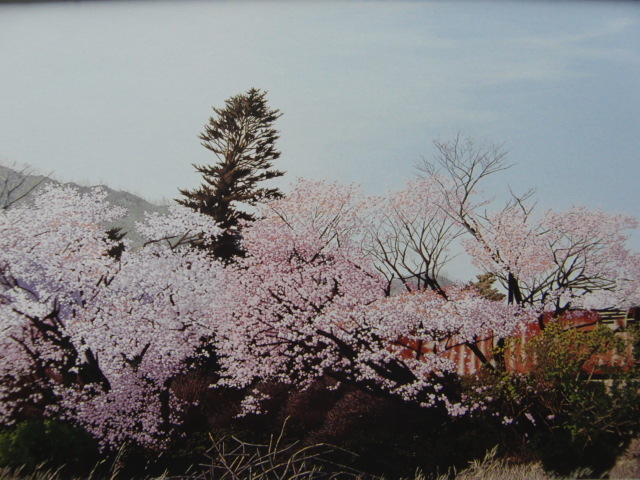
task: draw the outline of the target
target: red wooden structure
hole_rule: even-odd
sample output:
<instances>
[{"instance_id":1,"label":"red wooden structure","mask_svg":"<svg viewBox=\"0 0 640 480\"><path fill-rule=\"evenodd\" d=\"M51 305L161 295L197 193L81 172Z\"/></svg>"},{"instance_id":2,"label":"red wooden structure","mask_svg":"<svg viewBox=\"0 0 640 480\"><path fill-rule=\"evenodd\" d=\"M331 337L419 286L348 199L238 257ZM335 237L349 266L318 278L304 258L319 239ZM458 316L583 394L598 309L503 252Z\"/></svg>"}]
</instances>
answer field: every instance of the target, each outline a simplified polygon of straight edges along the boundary
<instances>
[{"instance_id":1,"label":"red wooden structure","mask_svg":"<svg viewBox=\"0 0 640 480\"><path fill-rule=\"evenodd\" d=\"M632 323L640 320L640 307L636 307L629 310L575 310L569 311L555 321L562 321L566 328L573 328L585 332L594 330L600 324L607 326L626 342L625 352L612 351L607 355L598 355L591 358L589 370L596 374L604 372L598 366L625 368L633 361L632 348L627 327ZM483 365L478 352L487 359L491 359L492 353L497 346L498 339L492 335L475 343L476 353L467 344L456 344L449 338L439 342L420 342L403 338L399 339L395 344L404 347L400 352L401 358L420 358L425 355L437 352L454 363L457 367L457 373L462 376L477 373ZM530 369L533 360L526 357L526 344L531 338L540 333L541 329L537 322L529 325L526 329L505 353L506 371L525 373ZM542 319L545 324L554 318L549 314Z\"/></svg>"}]
</instances>

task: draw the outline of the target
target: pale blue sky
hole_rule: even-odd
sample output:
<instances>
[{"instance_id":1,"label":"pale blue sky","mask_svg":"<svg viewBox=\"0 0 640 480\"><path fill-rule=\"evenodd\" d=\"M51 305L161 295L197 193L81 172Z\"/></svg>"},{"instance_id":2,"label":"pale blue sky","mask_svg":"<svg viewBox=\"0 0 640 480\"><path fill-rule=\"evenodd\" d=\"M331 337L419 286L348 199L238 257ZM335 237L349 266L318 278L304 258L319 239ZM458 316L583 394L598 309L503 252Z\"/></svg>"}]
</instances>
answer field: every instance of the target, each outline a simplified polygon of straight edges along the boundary
<instances>
[{"instance_id":1,"label":"pale blue sky","mask_svg":"<svg viewBox=\"0 0 640 480\"><path fill-rule=\"evenodd\" d=\"M198 135L210 114L210 107L253 86L268 90L270 104L285 113L276 125L281 131L279 168L288 172L287 182L298 176L326 178L360 183L369 193L399 188L421 157L433 154L432 139L453 137L457 132L505 145L515 166L491 185L501 195L509 183L517 192L536 186L540 207L566 207L575 203L640 216L640 2L449 1L319 2L251 2L193 1L79 2L56 4L0 5L0 163L28 163L44 173L52 171L59 179L100 183L136 192L152 200L177 197L177 187L194 187L200 182L190 163L212 163L215 157L199 145ZM640 235L632 243L640 250Z\"/></svg>"}]
</instances>

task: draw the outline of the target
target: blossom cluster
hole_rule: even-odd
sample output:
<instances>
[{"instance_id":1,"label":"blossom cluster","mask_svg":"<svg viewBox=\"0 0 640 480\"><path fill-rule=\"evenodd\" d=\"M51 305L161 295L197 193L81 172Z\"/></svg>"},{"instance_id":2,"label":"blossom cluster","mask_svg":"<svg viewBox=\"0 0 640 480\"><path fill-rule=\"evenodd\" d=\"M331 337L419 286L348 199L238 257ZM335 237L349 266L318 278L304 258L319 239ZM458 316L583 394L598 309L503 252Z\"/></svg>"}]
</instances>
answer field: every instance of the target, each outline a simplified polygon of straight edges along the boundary
<instances>
[{"instance_id":1,"label":"blossom cluster","mask_svg":"<svg viewBox=\"0 0 640 480\"><path fill-rule=\"evenodd\" d=\"M443 292L423 289L389 297L385 293L386 281L376 268L376 257L363 252L360 233L371 219L363 217L367 203L353 189L320 182L303 182L296 185L291 196L268 205L261 219L245 227L243 231L246 256L227 272L230 289L218 317L230 319L217 326L217 346L222 356L224 384L240 387L248 386L256 380L275 380L304 387L324 374L427 406L442 403L456 409L454 399L447 398L440 384L447 373L455 372L455 366L445 357L446 349L459 344L473 344L487 336L508 337L535 318L534 312L522 307L493 302L467 287L452 287ZM433 347L416 358L403 358L401 338ZM428 223L413 212L412 224ZM246 402L255 411L256 403L253 398Z\"/></svg>"},{"instance_id":2,"label":"blossom cluster","mask_svg":"<svg viewBox=\"0 0 640 480\"><path fill-rule=\"evenodd\" d=\"M546 310L569 306L573 308L595 308L630 307L640 303L640 254L631 251L625 246L629 236L627 232L637 228L637 220L627 215L611 215L600 211L577 207L561 212L549 210L540 216L534 216L531 211L515 205L485 217L477 236L466 240L466 247L476 266L494 274L506 285L510 274L517 279L525 302Z\"/></svg>"},{"instance_id":3,"label":"blossom cluster","mask_svg":"<svg viewBox=\"0 0 640 480\"><path fill-rule=\"evenodd\" d=\"M188 246L176 250L167 244L155 242L145 248L135 249L125 240L125 250L119 258L108 255L115 243L107 238L104 223L121 217L125 212L106 203L105 193L98 190L83 196L71 188L51 186L44 190L33 202L4 211L0 216L0 343L5 359L0 364L0 423L11 422L19 411L38 398L44 399L46 413L69 419L87 428L107 447L129 439L147 445L158 444L177 419L179 402L170 391L171 379L185 368L186 363L210 332L211 305L215 303L221 269L199 250ZM161 221L154 217L140 228L142 234L178 237L183 235L185 227L202 229L209 226L208 235L217 235L217 228L205 219L196 222L192 210L177 208Z\"/></svg>"}]
</instances>

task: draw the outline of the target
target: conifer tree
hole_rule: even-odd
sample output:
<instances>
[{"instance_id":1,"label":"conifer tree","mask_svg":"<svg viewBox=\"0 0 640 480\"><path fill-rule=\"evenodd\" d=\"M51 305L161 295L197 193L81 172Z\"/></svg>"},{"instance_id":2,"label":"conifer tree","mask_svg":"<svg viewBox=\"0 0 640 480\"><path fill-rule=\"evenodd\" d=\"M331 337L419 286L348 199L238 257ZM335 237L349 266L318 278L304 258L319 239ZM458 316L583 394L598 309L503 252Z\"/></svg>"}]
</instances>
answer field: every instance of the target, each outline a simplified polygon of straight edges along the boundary
<instances>
[{"instance_id":1,"label":"conifer tree","mask_svg":"<svg viewBox=\"0 0 640 480\"><path fill-rule=\"evenodd\" d=\"M485 273L476 275L477 281L473 282L469 282L468 286L475 287L480 295L489 300L496 301L502 301L507 297L496 289L495 289L493 285L497 279L496 275L492 273Z\"/></svg>"},{"instance_id":2,"label":"conifer tree","mask_svg":"<svg viewBox=\"0 0 640 480\"><path fill-rule=\"evenodd\" d=\"M281 156L275 145L280 133L272 125L281 115L278 109L270 109L267 104L266 92L253 88L244 93L226 99L224 108L213 108L215 115L211 117L199 137L202 141L202 145L215 154L219 161L213 165L193 165L205 180L200 187L192 190L180 189L180 193L186 198L176 200L179 204L190 207L215 219L224 232L210 248L215 256L227 261L236 256L243 256L239 244L239 220L254 220L254 215L240 207L252 206L261 201L279 198L283 195L278 188L259 187L260 182L282 176L284 172L273 169L272 162Z\"/></svg>"}]
</instances>

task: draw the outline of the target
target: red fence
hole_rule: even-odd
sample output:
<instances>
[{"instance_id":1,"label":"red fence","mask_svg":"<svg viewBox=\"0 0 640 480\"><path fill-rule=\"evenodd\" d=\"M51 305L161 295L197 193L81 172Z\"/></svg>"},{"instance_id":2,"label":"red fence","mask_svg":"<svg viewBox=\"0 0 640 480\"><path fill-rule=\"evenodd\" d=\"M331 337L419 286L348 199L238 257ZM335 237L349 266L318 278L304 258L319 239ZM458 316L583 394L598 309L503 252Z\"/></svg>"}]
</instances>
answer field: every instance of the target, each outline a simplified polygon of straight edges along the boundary
<instances>
[{"instance_id":1,"label":"red fence","mask_svg":"<svg viewBox=\"0 0 640 480\"><path fill-rule=\"evenodd\" d=\"M612 351L608 354L593 356L590 362L590 368L595 374L603 372L598 366L625 368L632 362L632 346L627 328L632 323L640 320L640 308L636 307L629 310L609 310L605 311L589 310L575 310L567 312L561 317L554 321L562 321L566 327L585 332L594 330L599 325L605 325L614 331L625 343L625 352ZM399 339L397 343L405 347L400 353L403 358L418 357L436 352L453 362L457 367L457 374L462 375L469 375L478 372L483 363L478 353L490 360L497 345L498 338L490 336L475 343L476 351L464 344L455 344L449 339L438 342L421 342L405 339ZM526 330L521 334L516 342L511 342L505 353L505 360L507 371L525 373L530 369L533 359L526 357L526 343L541 331L540 326L536 323L528 326ZM545 324L552 320L552 316L548 315L542 320Z\"/></svg>"}]
</instances>

